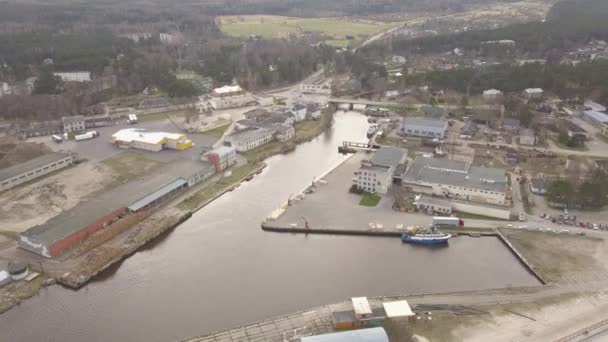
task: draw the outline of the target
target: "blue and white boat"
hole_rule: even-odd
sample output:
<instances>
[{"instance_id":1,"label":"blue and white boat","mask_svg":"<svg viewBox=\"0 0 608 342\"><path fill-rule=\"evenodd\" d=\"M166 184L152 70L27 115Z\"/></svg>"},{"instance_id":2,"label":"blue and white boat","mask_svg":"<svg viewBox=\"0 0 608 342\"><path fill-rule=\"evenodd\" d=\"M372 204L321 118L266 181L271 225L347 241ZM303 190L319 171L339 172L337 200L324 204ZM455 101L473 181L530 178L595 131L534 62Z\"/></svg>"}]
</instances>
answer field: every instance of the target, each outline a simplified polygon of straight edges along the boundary
<instances>
[{"instance_id":1,"label":"blue and white boat","mask_svg":"<svg viewBox=\"0 0 608 342\"><path fill-rule=\"evenodd\" d=\"M452 235L447 233L440 232L435 230L425 230L418 228L419 229L412 230L410 229L402 234L402 242L415 244L430 245L447 244Z\"/></svg>"}]
</instances>

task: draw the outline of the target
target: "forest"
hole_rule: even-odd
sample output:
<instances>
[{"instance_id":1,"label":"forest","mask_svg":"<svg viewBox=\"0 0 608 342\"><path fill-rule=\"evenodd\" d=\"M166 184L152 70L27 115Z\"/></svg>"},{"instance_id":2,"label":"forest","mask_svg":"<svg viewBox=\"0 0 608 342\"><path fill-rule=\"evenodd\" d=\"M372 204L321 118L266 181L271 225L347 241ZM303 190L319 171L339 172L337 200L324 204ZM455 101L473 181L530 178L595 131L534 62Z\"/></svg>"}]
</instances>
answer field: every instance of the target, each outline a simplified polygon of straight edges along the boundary
<instances>
[{"instance_id":1,"label":"forest","mask_svg":"<svg viewBox=\"0 0 608 342\"><path fill-rule=\"evenodd\" d=\"M438 35L409 40L405 39L392 39L389 45L384 42L378 42L365 48L363 52L370 57L387 56L391 54L399 54L406 55L412 53L422 54L433 53L439 53L459 48L466 50L478 50L481 42L506 39L516 41L516 54L523 55L546 56L555 50L563 50L576 44L585 43L592 39L608 40L608 1L602 0L578 0L557 2L551 9L546 22L537 22L517 24L495 29L471 31L448 35Z\"/></svg>"}]
</instances>

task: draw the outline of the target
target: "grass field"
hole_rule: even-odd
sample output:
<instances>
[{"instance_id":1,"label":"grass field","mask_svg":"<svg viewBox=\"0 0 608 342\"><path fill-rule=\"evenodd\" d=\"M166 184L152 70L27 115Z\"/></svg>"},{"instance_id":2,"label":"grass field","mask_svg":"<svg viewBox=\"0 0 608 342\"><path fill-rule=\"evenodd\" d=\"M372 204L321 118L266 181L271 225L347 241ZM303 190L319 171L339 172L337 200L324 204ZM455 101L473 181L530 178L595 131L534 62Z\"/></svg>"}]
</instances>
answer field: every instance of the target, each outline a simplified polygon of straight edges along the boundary
<instances>
[{"instance_id":1,"label":"grass field","mask_svg":"<svg viewBox=\"0 0 608 342\"><path fill-rule=\"evenodd\" d=\"M381 197L377 195L368 193L364 193L359 203L359 205L370 207L374 207L377 206L381 199Z\"/></svg>"},{"instance_id":2,"label":"grass field","mask_svg":"<svg viewBox=\"0 0 608 342\"><path fill-rule=\"evenodd\" d=\"M208 131L203 132L200 134L212 137L218 139L222 137L227 129L231 126L230 125L226 125L224 126L215 128Z\"/></svg>"},{"instance_id":3,"label":"grass field","mask_svg":"<svg viewBox=\"0 0 608 342\"><path fill-rule=\"evenodd\" d=\"M230 36L241 37L248 37L252 35L257 35L265 38L282 37L286 37L291 34L300 35L312 32L316 32L331 36L334 38L327 40L327 43L337 46L347 46L349 41L345 36L351 36L355 38L363 38L399 25L401 23L388 23L366 20L362 20L343 18L301 18L266 15L245 15L243 16L226 16L218 17L218 23L222 32Z\"/></svg>"}]
</instances>

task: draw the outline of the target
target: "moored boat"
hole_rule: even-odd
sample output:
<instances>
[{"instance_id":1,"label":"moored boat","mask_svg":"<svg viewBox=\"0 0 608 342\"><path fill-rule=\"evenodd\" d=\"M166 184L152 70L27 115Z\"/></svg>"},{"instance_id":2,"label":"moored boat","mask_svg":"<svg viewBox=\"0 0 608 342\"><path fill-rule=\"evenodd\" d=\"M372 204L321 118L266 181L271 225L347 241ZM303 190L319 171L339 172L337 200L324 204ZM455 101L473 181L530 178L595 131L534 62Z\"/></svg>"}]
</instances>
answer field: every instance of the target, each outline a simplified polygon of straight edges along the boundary
<instances>
[{"instance_id":1,"label":"moored boat","mask_svg":"<svg viewBox=\"0 0 608 342\"><path fill-rule=\"evenodd\" d=\"M447 233L440 232L436 230L425 230L421 228L417 228L413 229L409 228L406 232L403 233L401 238L403 243L407 243L427 245L447 244L452 235Z\"/></svg>"}]
</instances>

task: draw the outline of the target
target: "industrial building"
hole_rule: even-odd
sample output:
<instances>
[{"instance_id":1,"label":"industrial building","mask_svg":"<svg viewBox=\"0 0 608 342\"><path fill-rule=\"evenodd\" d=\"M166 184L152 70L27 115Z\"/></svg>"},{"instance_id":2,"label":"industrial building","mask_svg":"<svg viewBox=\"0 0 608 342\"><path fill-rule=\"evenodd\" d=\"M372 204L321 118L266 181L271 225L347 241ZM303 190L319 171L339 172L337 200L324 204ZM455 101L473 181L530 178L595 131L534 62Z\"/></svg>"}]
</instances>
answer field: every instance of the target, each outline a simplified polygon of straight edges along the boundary
<instances>
[{"instance_id":1,"label":"industrial building","mask_svg":"<svg viewBox=\"0 0 608 342\"><path fill-rule=\"evenodd\" d=\"M326 95L328 96L331 95L331 86L328 84L307 84L303 83L301 86L301 93L307 94Z\"/></svg>"},{"instance_id":2,"label":"industrial building","mask_svg":"<svg viewBox=\"0 0 608 342\"><path fill-rule=\"evenodd\" d=\"M212 130L216 128L224 127L231 124L232 120L231 116L227 114L222 114L218 115L202 115L197 119L191 122L188 122L183 125L185 129L191 132L206 132Z\"/></svg>"},{"instance_id":3,"label":"industrial building","mask_svg":"<svg viewBox=\"0 0 608 342\"><path fill-rule=\"evenodd\" d=\"M349 331L332 333L320 335L304 337L301 338L301 342L389 342L388 336L383 328L379 327L371 328Z\"/></svg>"},{"instance_id":4,"label":"industrial building","mask_svg":"<svg viewBox=\"0 0 608 342\"><path fill-rule=\"evenodd\" d=\"M471 166L470 162L457 161L418 156L411 164L402 180L403 185L410 187L417 192L435 195L446 198L498 205L505 205L508 186L504 169Z\"/></svg>"},{"instance_id":5,"label":"industrial building","mask_svg":"<svg viewBox=\"0 0 608 342\"><path fill-rule=\"evenodd\" d=\"M424 195L417 195L415 198L414 204L418 210L425 212L432 215L435 214L446 215L450 215L452 212L452 204L449 200L441 198Z\"/></svg>"},{"instance_id":6,"label":"industrial building","mask_svg":"<svg viewBox=\"0 0 608 342\"><path fill-rule=\"evenodd\" d=\"M601 127L604 125L608 124L608 114L591 110L585 110L583 113L583 118L587 121L596 126Z\"/></svg>"},{"instance_id":7,"label":"industrial building","mask_svg":"<svg viewBox=\"0 0 608 342\"><path fill-rule=\"evenodd\" d=\"M164 149L184 150L193 146L193 143L186 135L177 133L157 132L151 132L144 129L132 128L128 129L123 129L112 135L113 143L121 147L126 147L158 152Z\"/></svg>"},{"instance_id":8,"label":"industrial building","mask_svg":"<svg viewBox=\"0 0 608 342\"><path fill-rule=\"evenodd\" d=\"M401 179L405 166L405 161L407 157L407 149L389 146L381 146L374 154L370 160L363 160L359 169L354 173L353 183L362 191L373 193L385 194L394 182Z\"/></svg>"},{"instance_id":9,"label":"industrial building","mask_svg":"<svg viewBox=\"0 0 608 342\"><path fill-rule=\"evenodd\" d=\"M80 202L72 209L65 211L43 223L33 227L19 234L17 242L19 247L44 257L51 258L59 255L76 246L93 234L132 213L139 212L161 204L193 185L209 177L215 173L215 168L211 163L198 161L184 160L170 165L161 173L139 179L119 186L111 190L92 197Z\"/></svg>"},{"instance_id":10,"label":"industrial building","mask_svg":"<svg viewBox=\"0 0 608 342\"><path fill-rule=\"evenodd\" d=\"M237 163L236 156L236 148L232 147L225 146L221 146L206 153L205 156L209 162L213 164L216 172L220 172L228 168L233 165Z\"/></svg>"},{"instance_id":11,"label":"industrial building","mask_svg":"<svg viewBox=\"0 0 608 342\"><path fill-rule=\"evenodd\" d=\"M435 138L444 139L448 126L448 120L442 119L411 117L407 117L401 120L399 130L402 135L423 137L430 138Z\"/></svg>"},{"instance_id":12,"label":"industrial building","mask_svg":"<svg viewBox=\"0 0 608 342\"><path fill-rule=\"evenodd\" d=\"M55 171L72 165L73 161L73 156L69 154L59 153L50 153L45 155L35 158L23 163L19 164L0 170L0 191L8 190L18 185L35 179Z\"/></svg>"},{"instance_id":13,"label":"industrial building","mask_svg":"<svg viewBox=\"0 0 608 342\"><path fill-rule=\"evenodd\" d=\"M607 108L605 106L588 99L584 102L584 109L598 112L606 112Z\"/></svg>"},{"instance_id":14,"label":"industrial building","mask_svg":"<svg viewBox=\"0 0 608 342\"><path fill-rule=\"evenodd\" d=\"M235 132L228 136L227 136L225 141L231 145L229 146L235 147L238 152L245 152L262 145L271 142L273 139L273 131L263 128L252 127L239 131Z\"/></svg>"},{"instance_id":15,"label":"industrial building","mask_svg":"<svg viewBox=\"0 0 608 342\"><path fill-rule=\"evenodd\" d=\"M91 81L91 72L86 72L82 71L84 72L55 72L54 75L57 76L61 78L63 82L87 82Z\"/></svg>"}]
</instances>

